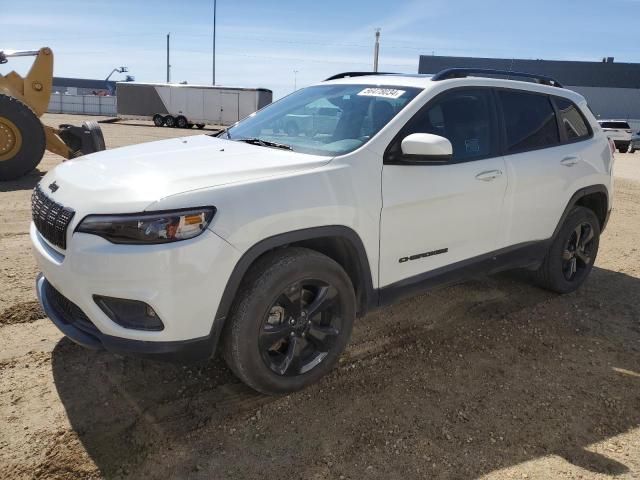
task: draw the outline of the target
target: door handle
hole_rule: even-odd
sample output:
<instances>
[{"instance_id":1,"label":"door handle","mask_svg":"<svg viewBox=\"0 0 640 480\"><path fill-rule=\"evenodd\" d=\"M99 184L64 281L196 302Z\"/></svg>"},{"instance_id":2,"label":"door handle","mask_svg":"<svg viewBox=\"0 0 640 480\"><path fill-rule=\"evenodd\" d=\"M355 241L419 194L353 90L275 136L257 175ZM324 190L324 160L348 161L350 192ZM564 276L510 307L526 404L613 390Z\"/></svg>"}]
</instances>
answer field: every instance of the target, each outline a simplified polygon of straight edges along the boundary
<instances>
[{"instance_id":1,"label":"door handle","mask_svg":"<svg viewBox=\"0 0 640 480\"><path fill-rule=\"evenodd\" d=\"M564 166L570 167L573 166L579 162L579 158L575 156L570 156L563 158L560 163Z\"/></svg>"},{"instance_id":2,"label":"door handle","mask_svg":"<svg viewBox=\"0 0 640 480\"><path fill-rule=\"evenodd\" d=\"M498 170L490 170L492 171L487 171L477 174L475 178L479 180L487 182L492 181L502 176L502 171Z\"/></svg>"}]
</instances>

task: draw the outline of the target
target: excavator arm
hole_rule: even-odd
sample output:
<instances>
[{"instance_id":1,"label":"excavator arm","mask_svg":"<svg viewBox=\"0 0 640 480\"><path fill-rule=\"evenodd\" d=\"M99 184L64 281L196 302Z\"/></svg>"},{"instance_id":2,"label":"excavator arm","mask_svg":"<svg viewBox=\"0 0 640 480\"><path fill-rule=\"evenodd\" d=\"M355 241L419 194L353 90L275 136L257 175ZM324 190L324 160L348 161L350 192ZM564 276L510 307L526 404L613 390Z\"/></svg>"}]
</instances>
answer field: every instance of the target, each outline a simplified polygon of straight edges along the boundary
<instances>
[{"instance_id":1,"label":"excavator arm","mask_svg":"<svg viewBox=\"0 0 640 480\"><path fill-rule=\"evenodd\" d=\"M99 126L94 122L85 122L81 128L68 125L61 125L55 128L40 123L39 127L33 122L26 122L32 130L25 131L16 124L15 118L6 117L14 110L29 111L25 115L39 118L47 111L52 91L54 55L50 48L46 47L37 50L15 51L0 50L0 65L5 63L12 57L35 56L35 60L25 78L13 71L4 76L0 74L0 103L7 105L5 116L0 110L0 140L4 140L5 150L0 149L0 180L4 179L3 170L9 170L8 162L17 160L31 164L31 169L35 167L41 158L21 158L28 154L32 156L36 153L24 152L24 137L39 138L43 136L47 150L68 159L105 149L104 140ZM9 169L13 172L22 171L19 167L13 166ZM15 177L15 174L7 173L4 177Z\"/></svg>"}]
</instances>

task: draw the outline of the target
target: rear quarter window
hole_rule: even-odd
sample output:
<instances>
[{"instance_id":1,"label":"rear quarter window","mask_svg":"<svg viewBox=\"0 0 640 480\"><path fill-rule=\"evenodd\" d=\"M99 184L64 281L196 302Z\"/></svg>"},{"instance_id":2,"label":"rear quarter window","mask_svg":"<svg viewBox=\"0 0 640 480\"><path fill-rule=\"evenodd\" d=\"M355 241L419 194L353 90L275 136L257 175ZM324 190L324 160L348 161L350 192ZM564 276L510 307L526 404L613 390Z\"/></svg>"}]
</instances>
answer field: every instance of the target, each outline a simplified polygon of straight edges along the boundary
<instances>
[{"instance_id":1,"label":"rear quarter window","mask_svg":"<svg viewBox=\"0 0 640 480\"><path fill-rule=\"evenodd\" d=\"M560 124L565 133L567 142L571 142L591 137L592 132L580 109L571 101L562 97L554 97L554 98L560 119Z\"/></svg>"}]
</instances>

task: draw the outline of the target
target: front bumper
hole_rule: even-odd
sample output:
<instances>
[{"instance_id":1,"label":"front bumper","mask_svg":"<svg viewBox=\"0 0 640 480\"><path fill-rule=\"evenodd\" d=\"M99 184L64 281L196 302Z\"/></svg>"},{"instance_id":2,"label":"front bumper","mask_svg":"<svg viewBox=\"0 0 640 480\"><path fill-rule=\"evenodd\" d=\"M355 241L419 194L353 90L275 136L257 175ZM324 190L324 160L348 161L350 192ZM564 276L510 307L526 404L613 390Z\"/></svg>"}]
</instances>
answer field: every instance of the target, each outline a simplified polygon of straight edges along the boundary
<instances>
[{"instance_id":1,"label":"front bumper","mask_svg":"<svg viewBox=\"0 0 640 480\"><path fill-rule=\"evenodd\" d=\"M184 363L189 363L203 361L209 358L214 354L217 341L217 336L213 333L205 337L191 340L170 342L156 342L133 340L111 336L101 333L78 307L55 290L42 274L39 274L36 281L36 289L38 298L45 313L64 335L74 342L86 348L94 350L106 350L112 353L131 356Z\"/></svg>"},{"instance_id":2,"label":"front bumper","mask_svg":"<svg viewBox=\"0 0 640 480\"><path fill-rule=\"evenodd\" d=\"M213 353L216 334L214 318L228 279L239 257L237 250L209 230L194 239L163 245L115 245L97 236L79 233L72 234L65 254L54 248L43 238L32 223L30 232L35 257L42 273L37 282L38 295L45 311L62 332L77 343L89 348L102 348L118 353L157 357L183 357L188 361L192 350L197 358L205 347L210 348L207 356ZM164 324L162 331L146 331L123 327L107 316L93 299L94 295L142 301L152 307ZM69 309L80 312L88 321L79 323L69 319ZM52 299L52 295L65 299L57 303ZM73 305L67 309L59 307L61 303Z\"/></svg>"}]
</instances>

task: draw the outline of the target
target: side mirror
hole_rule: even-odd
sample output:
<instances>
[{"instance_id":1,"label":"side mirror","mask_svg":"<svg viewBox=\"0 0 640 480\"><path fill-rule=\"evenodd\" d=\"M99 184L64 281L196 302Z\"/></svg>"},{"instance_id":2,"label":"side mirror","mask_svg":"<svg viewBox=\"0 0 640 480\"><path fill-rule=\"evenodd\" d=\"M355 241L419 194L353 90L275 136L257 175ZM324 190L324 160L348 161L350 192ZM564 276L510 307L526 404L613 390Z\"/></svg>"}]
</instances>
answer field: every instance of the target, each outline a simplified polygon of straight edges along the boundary
<instances>
[{"instance_id":1,"label":"side mirror","mask_svg":"<svg viewBox=\"0 0 640 480\"><path fill-rule=\"evenodd\" d=\"M446 138L437 135L424 133L414 133L404 138L401 143L401 147L403 155L408 157L407 160L424 161L449 161L453 154L453 148L451 142Z\"/></svg>"}]
</instances>

